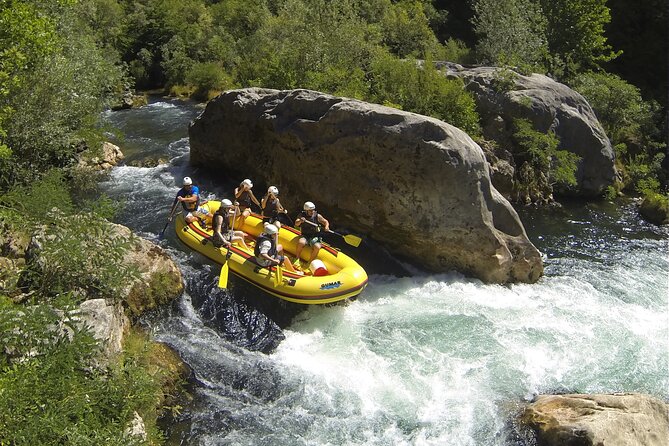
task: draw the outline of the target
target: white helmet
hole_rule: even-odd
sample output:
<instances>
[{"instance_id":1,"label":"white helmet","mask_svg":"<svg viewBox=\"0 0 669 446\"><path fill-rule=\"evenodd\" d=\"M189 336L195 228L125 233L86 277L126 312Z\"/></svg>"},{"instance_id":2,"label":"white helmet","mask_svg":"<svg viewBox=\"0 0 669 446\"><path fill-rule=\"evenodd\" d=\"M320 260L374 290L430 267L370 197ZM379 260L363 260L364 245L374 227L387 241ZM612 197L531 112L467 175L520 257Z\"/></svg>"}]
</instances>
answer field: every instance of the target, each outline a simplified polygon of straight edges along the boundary
<instances>
[{"instance_id":1,"label":"white helmet","mask_svg":"<svg viewBox=\"0 0 669 446\"><path fill-rule=\"evenodd\" d=\"M221 206L224 207L231 207L232 205L232 204L231 200L227 199L223 199L221 202Z\"/></svg>"},{"instance_id":2,"label":"white helmet","mask_svg":"<svg viewBox=\"0 0 669 446\"><path fill-rule=\"evenodd\" d=\"M275 195L278 195L279 193L278 188L274 186L270 186L268 189L268 193Z\"/></svg>"},{"instance_id":3,"label":"white helmet","mask_svg":"<svg viewBox=\"0 0 669 446\"><path fill-rule=\"evenodd\" d=\"M314 210L316 209L315 204L309 201L308 201L304 203L303 209L306 211L310 210Z\"/></svg>"},{"instance_id":4,"label":"white helmet","mask_svg":"<svg viewBox=\"0 0 669 446\"><path fill-rule=\"evenodd\" d=\"M253 184L251 180L247 178L242 181L242 184L244 184L248 185L249 188L252 188L253 186Z\"/></svg>"},{"instance_id":5,"label":"white helmet","mask_svg":"<svg viewBox=\"0 0 669 446\"><path fill-rule=\"evenodd\" d=\"M183 185L186 186L192 185L193 183L191 178L189 177L184 177L183 181Z\"/></svg>"},{"instance_id":6,"label":"white helmet","mask_svg":"<svg viewBox=\"0 0 669 446\"><path fill-rule=\"evenodd\" d=\"M264 231L266 233L270 235L274 235L278 233L279 229L273 224L269 224L265 226Z\"/></svg>"}]
</instances>

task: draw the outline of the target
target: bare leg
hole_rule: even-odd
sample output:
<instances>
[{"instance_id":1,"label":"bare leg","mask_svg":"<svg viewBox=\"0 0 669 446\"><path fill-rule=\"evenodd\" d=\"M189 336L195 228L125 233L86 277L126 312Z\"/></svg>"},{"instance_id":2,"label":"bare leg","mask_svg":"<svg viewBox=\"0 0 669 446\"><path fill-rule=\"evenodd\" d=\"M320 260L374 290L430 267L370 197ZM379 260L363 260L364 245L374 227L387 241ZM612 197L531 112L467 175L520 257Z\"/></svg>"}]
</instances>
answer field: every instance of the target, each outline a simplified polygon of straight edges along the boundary
<instances>
[{"instance_id":1,"label":"bare leg","mask_svg":"<svg viewBox=\"0 0 669 446\"><path fill-rule=\"evenodd\" d=\"M300 255L303 249L306 244L306 239L303 237L301 237L298 241L296 248L296 259L298 260L300 259Z\"/></svg>"},{"instance_id":2,"label":"bare leg","mask_svg":"<svg viewBox=\"0 0 669 446\"><path fill-rule=\"evenodd\" d=\"M311 262L317 258L318 253L320 250L322 246L320 243L317 243L312 246L311 254L309 262L310 265L311 263Z\"/></svg>"}]
</instances>

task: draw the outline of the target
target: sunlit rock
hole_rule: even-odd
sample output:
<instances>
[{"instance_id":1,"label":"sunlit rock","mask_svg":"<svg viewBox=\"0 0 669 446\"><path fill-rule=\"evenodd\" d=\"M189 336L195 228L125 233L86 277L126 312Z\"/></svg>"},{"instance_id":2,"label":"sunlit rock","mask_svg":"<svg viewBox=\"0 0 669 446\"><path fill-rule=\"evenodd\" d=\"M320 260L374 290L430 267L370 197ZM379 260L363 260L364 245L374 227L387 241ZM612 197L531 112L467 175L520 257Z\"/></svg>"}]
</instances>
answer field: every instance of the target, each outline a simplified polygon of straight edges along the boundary
<instances>
[{"instance_id":1,"label":"sunlit rock","mask_svg":"<svg viewBox=\"0 0 669 446\"><path fill-rule=\"evenodd\" d=\"M491 185L488 165L481 149L465 132L439 120L382 106L305 90L280 91L261 89L246 89L226 92L210 102L190 127L191 163L196 166L235 172L240 180L249 176L261 188L271 184L279 185L283 204L295 213L305 200L313 201L335 227L346 226L380 242L397 255L435 271L457 270L476 276L487 282L534 282L542 275L543 267L539 253L529 240L515 210Z\"/></svg>"},{"instance_id":2,"label":"sunlit rock","mask_svg":"<svg viewBox=\"0 0 669 446\"><path fill-rule=\"evenodd\" d=\"M575 394L538 396L534 402L527 407L521 417L522 422L535 430L539 444L550 446L573 445L640 446L666 446L669 442L669 408L665 403L651 396L636 394L595 394L591 395Z\"/></svg>"}]
</instances>

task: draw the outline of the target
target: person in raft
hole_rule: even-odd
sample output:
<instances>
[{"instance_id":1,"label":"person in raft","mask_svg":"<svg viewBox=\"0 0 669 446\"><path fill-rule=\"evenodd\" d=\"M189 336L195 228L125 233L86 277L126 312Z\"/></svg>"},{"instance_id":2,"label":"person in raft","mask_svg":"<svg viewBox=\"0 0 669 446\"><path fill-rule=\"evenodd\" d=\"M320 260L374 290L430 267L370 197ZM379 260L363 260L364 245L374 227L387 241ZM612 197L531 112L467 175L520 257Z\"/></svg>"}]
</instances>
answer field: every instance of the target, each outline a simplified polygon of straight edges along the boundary
<instances>
[{"instance_id":1,"label":"person in raft","mask_svg":"<svg viewBox=\"0 0 669 446\"><path fill-rule=\"evenodd\" d=\"M300 272L296 271L290 261L283 254L283 246L277 242L278 236L279 228L273 224L265 224L263 233L260 234L256 241L254 252L256 261L260 266L267 267L282 265L288 270L300 274Z\"/></svg>"},{"instance_id":2,"label":"person in raft","mask_svg":"<svg viewBox=\"0 0 669 446\"><path fill-rule=\"evenodd\" d=\"M278 188L274 186L270 186L267 192L263 197L261 201L261 206L263 221L264 222L273 224L279 228L281 228L281 223L279 219L281 214L286 214L286 211L281 204L278 197L279 193Z\"/></svg>"},{"instance_id":3,"label":"person in raft","mask_svg":"<svg viewBox=\"0 0 669 446\"><path fill-rule=\"evenodd\" d=\"M236 202L242 212L240 222L240 226L244 224L245 219L250 215L251 211L250 207L253 202L260 208L260 203L252 192L253 184L250 179L244 179L234 191L234 194Z\"/></svg>"},{"instance_id":4,"label":"person in raft","mask_svg":"<svg viewBox=\"0 0 669 446\"><path fill-rule=\"evenodd\" d=\"M329 231L329 222L323 216L316 212L316 208L313 202L308 201L304 203L303 210L295 221L295 227L301 229L301 235L296 248L296 258L295 263L299 265L300 255L305 245L309 245L312 249L310 258L308 263L310 264L317 257L318 253L322 246L322 242L321 233Z\"/></svg>"},{"instance_id":5,"label":"person in raft","mask_svg":"<svg viewBox=\"0 0 669 446\"><path fill-rule=\"evenodd\" d=\"M219 247L224 246L228 248L232 245L233 242L239 242L243 248L250 251L243 238L248 235L242 231L231 231L230 221L238 212L236 208L231 201L227 199L223 199L219 208L213 215L213 224L214 232L212 238L214 246Z\"/></svg>"},{"instance_id":6,"label":"person in raft","mask_svg":"<svg viewBox=\"0 0 669 446\"><path fill-rule=\"evenodd\" d=\"M211 224L212 216L208 209L201 206L207 201L200 202L199 190L198 186L194 185L190 177L184 177L183 182L183 187L178 191L174 201L170 216L179 202L183 208L183 213L186 223L191 223L199 219L202 221L203 225Z\"/></svg>"}]
</instances>

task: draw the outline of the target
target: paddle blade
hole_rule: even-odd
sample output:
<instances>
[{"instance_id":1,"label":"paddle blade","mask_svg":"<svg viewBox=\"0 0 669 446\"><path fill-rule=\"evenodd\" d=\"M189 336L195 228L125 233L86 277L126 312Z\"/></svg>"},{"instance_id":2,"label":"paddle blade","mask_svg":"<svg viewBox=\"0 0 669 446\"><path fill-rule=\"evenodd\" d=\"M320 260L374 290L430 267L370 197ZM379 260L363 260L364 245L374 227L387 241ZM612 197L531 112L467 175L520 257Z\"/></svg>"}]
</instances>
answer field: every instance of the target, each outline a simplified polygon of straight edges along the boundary
<instances>
[{"instance_id":1,"label":"paddle blade","mask_svg":"<svg viewBox=\"0 0 669 446\"><path fill-rule=\"evenodd\" d=\"M352 246L357 247L359 246L362 240L361 238L351 234L347 234L349 235L344 235L343 237L346 243Z\"/></svg>"},{"instance_id":2,"label":"paddle blade","mask_svg":"<svg viewBox=\"0 0 669 446\"><path fill-rule=\"evenodd\" d=\"M221 269L219 278L218 287L221 288L227 288L228 277L229 273L229 268L227 260L226 260Z\"/></svg>"},{"instance_id":3,"label":"paddle blade","mask_svg":"<svg viewBox=\"0 0 669 446\"><path fill-rule=\"evenodd\" d=\"M282 269L281 267L277 265L276 267L275 276L275 286L277 286L281 285L282 281Z\"/></svg>"}]
</instances>

